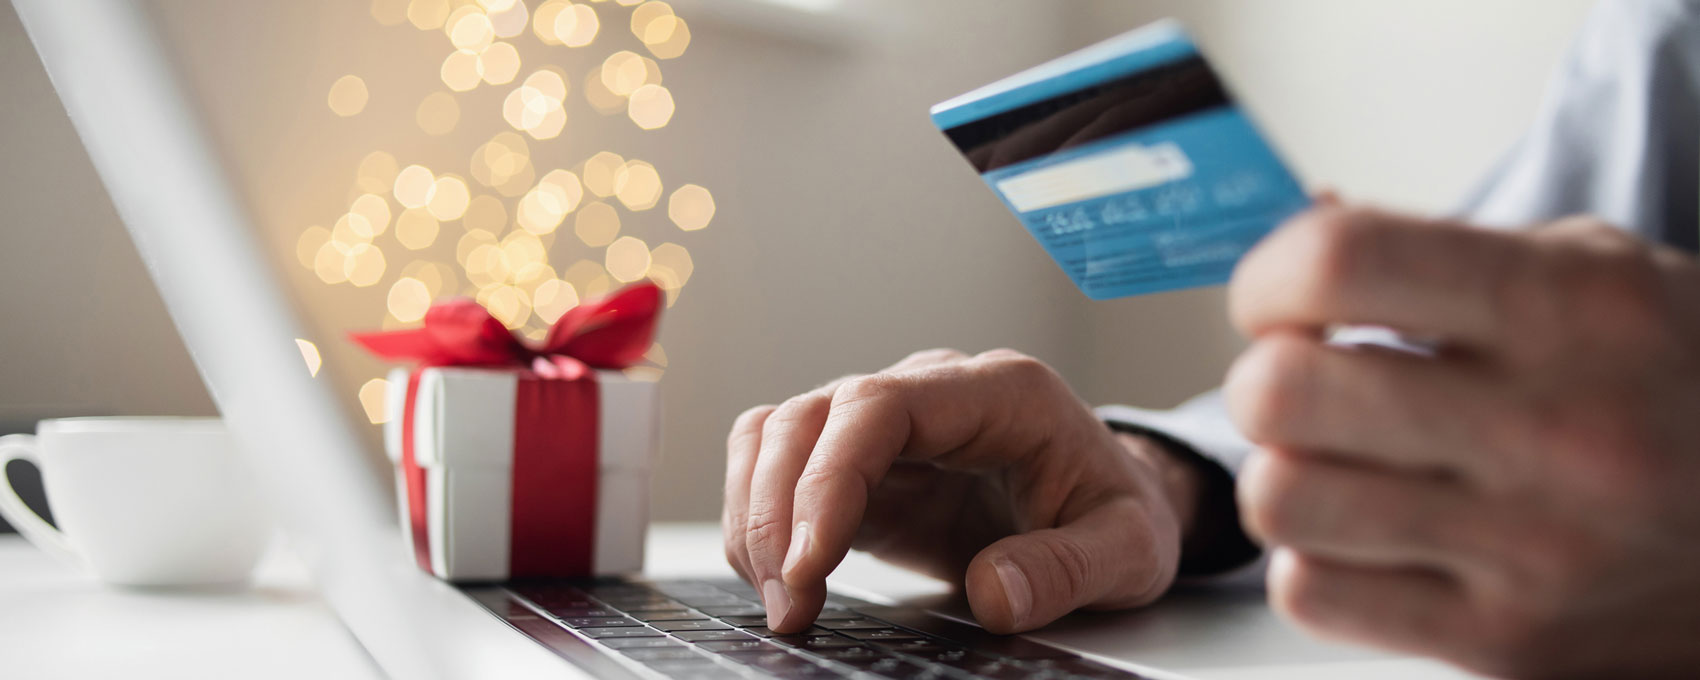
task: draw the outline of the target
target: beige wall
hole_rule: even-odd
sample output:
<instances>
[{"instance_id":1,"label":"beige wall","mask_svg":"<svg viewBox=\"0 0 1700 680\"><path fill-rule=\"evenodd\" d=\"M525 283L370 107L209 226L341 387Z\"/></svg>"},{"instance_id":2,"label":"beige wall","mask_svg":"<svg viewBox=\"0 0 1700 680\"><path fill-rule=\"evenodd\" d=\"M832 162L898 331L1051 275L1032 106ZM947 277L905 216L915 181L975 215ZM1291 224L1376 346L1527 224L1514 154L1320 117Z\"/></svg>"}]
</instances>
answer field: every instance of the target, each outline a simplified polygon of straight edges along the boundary
<instances>
[{"instance_id":1,"label":"beige wall","mask_svg":"<svg viewBox=\"0 0 1700 680\"><path fill-rule=\"evenodd\" d=\"M1219 289L1091 304L1078 294L925 121L928 104L1165 13L1185 18L1307 181L1402 207L1442 210L1528 120L1545 75L1587 3L1574 0L1366 3L1347 0L1006 3L881 1L854 3L848 32L825 27L826 42L703 19L689 54L663 66L680 112L664 132L641 136L617 120L575 116L561 142L537 147L550 164L569 166L603 146L654 161L669 186L688 180L714 189L720 211L709 230L682 235L641 219L631 228L654 242L673 239L691 248L697 272L665 322L665 464L657 479L656 513L661 518L711 518L718 510L723 430L742 407L779 399L842 373L873 369L922 346L1017 347L1056 363L1089 398L1165 406L1214 383L1238 344L1222 320ZM293 235L345 207L353 166L373 147L441 166L461 166L472 145L498 130L493 90L465 96L461 126L446 138L427 138L412 127L412 107L432 85L442 37L372 24L361 3L168 3L157 13L246 197L319 326L346 395L382 367L336 345L338 330L370 326L383 313L382 289L325 288L292 261ZM9 7L0 11L0 146L8 160L0 166L0 349L0 412L198 413L212 410ZM328 83L347 72L367 74L373 100L359 117L335 119L323 104ZM550 59L582 73L589 63L559 49L522 51L528 66Z\"/></svg>"}]
</instances>

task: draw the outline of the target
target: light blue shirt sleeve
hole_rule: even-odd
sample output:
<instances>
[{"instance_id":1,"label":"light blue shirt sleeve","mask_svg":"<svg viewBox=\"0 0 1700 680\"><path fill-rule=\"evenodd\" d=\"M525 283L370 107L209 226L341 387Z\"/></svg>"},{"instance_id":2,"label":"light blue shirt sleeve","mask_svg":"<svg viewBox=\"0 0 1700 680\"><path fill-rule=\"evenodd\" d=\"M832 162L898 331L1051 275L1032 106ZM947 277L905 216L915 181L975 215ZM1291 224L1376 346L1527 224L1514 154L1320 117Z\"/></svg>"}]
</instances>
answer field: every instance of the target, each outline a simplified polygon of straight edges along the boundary
<instances>
[{"instance_id":1,"label":"light blue shirt sleeve","mask_svg":"<svg viewBox=\"0 0 1700 680\"><path fill-rule=\"evenodd\" d=\"M1693 252L1700 237L1700 0L1605 0L1596 7L1554 77L1539 116L1529 130L1462 205L1459 215L1473 222L1498 228L1515 228L1574 214L1593 214L1651 240ZM1235 472L1253 448L1231 424L1218 391L1210 391L1168 411L1106 405L1096 411L1102 420L1161 432Z\"/></svg>"}]
</instances>

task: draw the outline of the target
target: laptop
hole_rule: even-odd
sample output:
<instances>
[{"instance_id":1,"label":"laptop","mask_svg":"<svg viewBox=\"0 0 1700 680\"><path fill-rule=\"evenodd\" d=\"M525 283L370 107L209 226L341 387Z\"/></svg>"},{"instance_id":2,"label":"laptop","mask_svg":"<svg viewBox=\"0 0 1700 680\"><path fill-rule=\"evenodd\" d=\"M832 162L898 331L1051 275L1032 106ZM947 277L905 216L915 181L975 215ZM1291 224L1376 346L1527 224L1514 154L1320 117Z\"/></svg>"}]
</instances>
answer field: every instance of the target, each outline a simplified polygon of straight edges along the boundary
<instances>
[{"instance_id":1,"label":"laptop","mask_svg":"<svg viewBox=\"0 0 1700 680\"><path fill-rule=\"evenodd\" d=\"M331 381L305 371L295 338L309 337L297 307L262 246L144 8L129 0L14 0L16 9L204 379L248 462L264 480L293 547L329 604L386 675L410 679L443 677L775 678L1171 678L1177 675L1064 647L1100 647L1104 639L1143 639L1157 656L1217 628L1251 641L1249 661L1274 650L1289 661L1328 662L1381 656L1318 646L1276 624L1261 604L1194 606L1198 616L1049 635L1049 644L1025 636L992 636L966 621L863 593L858 598L835 592L816 626L799 635L777 635L766 629L759 596L747 584L729 580L649 580L634 577L565 582L524 582L458 587L421 572L404 551L387 471L366 449L356 424L330 389Z\"/></svg>"}]
</instances>

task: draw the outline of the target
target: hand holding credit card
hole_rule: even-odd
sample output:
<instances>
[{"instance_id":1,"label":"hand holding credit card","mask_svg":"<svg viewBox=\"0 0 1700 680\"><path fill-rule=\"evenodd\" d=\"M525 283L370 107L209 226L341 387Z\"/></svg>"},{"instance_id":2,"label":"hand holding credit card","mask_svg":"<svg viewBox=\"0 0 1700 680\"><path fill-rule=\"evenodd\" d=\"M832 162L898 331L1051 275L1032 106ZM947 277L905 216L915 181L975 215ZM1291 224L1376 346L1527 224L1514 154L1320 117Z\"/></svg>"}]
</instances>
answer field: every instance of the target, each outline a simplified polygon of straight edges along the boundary
<instances>
[{"instance_id":1,"label":"hand holding credit card","mask_svg":"<svg viewBox=\"0 0 1700 680\"><path fill-rule=\"evenodd\" d=\"M1095 300L1225 283L1241 256L1279 223L1310 204L1304 190L1235 102L1178 22L1164 21L1124 34L934 106L931 119L962 152L987 183L1084 293Z\"/></svg>"}]
</instances>

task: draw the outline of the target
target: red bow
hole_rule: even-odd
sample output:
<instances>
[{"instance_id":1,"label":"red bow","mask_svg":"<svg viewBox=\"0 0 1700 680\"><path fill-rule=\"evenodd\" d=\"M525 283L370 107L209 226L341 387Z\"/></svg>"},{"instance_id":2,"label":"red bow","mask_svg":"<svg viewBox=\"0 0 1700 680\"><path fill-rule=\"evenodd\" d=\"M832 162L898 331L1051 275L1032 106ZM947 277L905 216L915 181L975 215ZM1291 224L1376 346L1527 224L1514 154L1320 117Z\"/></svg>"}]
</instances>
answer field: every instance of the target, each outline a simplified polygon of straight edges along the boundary
<instances>
[{"instance_id":1,"label":"red bow","mask_svg":"<svg viewBox=\"0 0 1700 680\"><path fill-rule=\"evenodd\" d=\"M425 315L423 327L395 331L351 334L352 338L378 357L393 361L414 361L419 367L440 366L491 367L502 366L528 366L544 377L578 378L587 368L620 369L634 365L650 348L664 295L654 282L643 281L596 302L578 305L554 322L541 345L534 347L513 334L486 309L473 300L462 298L435 303Z\"/></svg>"}]
</instances>

